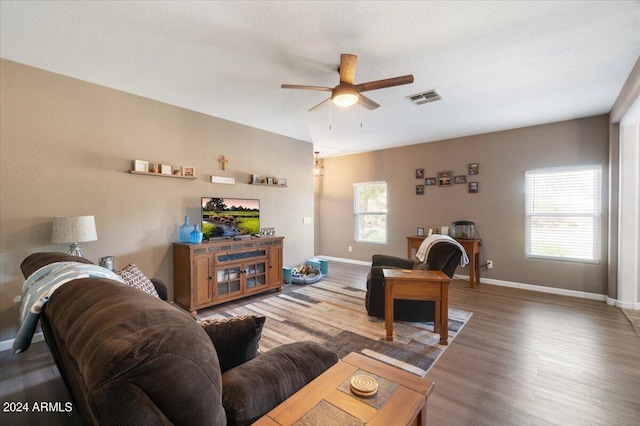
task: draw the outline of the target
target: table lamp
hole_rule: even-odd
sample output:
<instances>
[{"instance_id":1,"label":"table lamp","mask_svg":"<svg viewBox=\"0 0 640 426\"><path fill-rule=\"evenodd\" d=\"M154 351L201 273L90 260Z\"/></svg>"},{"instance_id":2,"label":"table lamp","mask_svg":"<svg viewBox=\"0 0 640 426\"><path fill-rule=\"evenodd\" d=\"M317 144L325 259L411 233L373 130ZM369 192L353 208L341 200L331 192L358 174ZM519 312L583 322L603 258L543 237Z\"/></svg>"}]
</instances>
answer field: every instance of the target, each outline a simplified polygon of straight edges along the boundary
<instances>
[{"instance_id":1,"label":"table lamp","mask_svg":"<svg viewBox=\"0 0 640 426\"><path fill-rule=\"evenodd\" d=\"M52 243L70 243L68 254L81 257L84 257L79 244L80 242L97 241L97 235L94 216L70 216L66 217L56 216L53 222Z\"/></svg>"}]
</instances>

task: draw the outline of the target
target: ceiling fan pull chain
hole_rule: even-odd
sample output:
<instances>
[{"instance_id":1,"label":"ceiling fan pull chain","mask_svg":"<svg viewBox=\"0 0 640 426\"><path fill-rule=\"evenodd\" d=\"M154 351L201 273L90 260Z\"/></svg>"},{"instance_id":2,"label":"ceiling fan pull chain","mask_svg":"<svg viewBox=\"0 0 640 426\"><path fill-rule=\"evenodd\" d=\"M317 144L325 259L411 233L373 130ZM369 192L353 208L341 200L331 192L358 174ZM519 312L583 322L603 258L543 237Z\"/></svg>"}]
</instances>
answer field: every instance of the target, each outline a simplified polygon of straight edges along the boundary
<instances>
[{"instance_id":1,"label":"ceiling fan pull chain","mask_svg":"<svg viewBox=\"0 0 640 426\"><path fill-rule=\"evenodd\" d=\"M362 129L363 125L363 109L362 100L362 96L359 97L360 103L360 114L361 118L360 126Z\"/></svg>"},{"instance_id":2,"label":"ceiling fan pull chain","mask_svg":"<svg viewBox=\"0 0 640 426\"><path fill-rule=\"evenodd\" d=\"M329 105L329 128L331 131L332 127L332 102L330 102Z\"/></svg>"}]
</instances>

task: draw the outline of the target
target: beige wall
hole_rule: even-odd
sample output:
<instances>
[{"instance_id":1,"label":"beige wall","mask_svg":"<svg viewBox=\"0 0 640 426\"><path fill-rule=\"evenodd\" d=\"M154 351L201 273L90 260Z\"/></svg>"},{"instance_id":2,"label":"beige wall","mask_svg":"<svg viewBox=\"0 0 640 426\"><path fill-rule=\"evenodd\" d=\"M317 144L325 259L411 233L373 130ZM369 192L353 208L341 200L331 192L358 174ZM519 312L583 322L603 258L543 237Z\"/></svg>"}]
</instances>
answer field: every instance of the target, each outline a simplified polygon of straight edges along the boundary
<instances>
[{"instance_id":1,"label":"beige wall","mask_svg":"<svg viewBox=\"0 0 640 426\"><path fill-rule=\"evenodd\" d=\"M321 201L316 218L320 228L316 242L316 253L323 255L369 261L375 252L406 257L406 235L415 235L417 227L429 228L442 226L458 220L474 221L482 238L486 259L494 260L494 269L482 272L483 277L499 280L560 288L591 293L607 294L607 264L608 146L609 130L608 115L589 118L429 143L348 156L324 159L325 175L315 187ZM600 265L526 259L524 255L525 231L524 173L529 169L599 163L603 168L602 259ZM388 181L388 246L353 243L353 183L381 180ZM426 187L424 195L415 195L415 168L424 168L426 176L436 176L439 171L453 171L454 175L467 174L467 164L479 162L479 175L466 177L479 182L479 194L468 194L466 184L449 187ZM458 273L467 275L469 270L459 268ZM354 248L351 254L347 249L350 245Z\"/></svg>"},{"instance_id":2,"label":"beige wall","mask_svg":"<svg viewBox=\"0 0 640 426\"><path fill-rule=\"evenodd\" d=\"M1 64L1 116L0 153L1 158L0 223L0 340L12 338L16 330L18 306L12 300L20 293L23 280L18 265L28 254L38 251L66 251L68 246L50 244L52 218L57 215L95 215L99 241L81 244L86 257L94 261L105 255L116 255L116 267L121 268L130 262L136 263L145 274L166 280L172 292L172 242L178 240L177 229L186 214L194 224L199 218L201 196L229 196L261 199L262 226L275 227L278 234L285 236L284 263L291 266L313 256L313 225L303 225L303 217L313 217L312 144L299 141L118 91L3 60ZM127 173L133 158L196 167L197 181L131 175ZM287 189L247 185L250 174L270 175L289 179ZM236 185L211 184L211 174L237 178ZM221 170L218 160L223 153L229 160L226 171Z\"/></svg>"}]
</instances>

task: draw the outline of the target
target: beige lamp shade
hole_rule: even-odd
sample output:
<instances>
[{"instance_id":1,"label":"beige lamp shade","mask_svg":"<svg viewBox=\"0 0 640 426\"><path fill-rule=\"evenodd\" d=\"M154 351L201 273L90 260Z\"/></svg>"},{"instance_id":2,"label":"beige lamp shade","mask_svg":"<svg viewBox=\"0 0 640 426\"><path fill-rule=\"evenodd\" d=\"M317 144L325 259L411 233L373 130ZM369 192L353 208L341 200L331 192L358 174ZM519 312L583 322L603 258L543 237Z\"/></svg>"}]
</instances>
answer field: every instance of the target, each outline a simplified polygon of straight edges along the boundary
<instances>
[{"instance_id":1,"label":"beige lamp shade","mask_svg":"<svg viewBox=\"0 0 640 426\"><path fill-rule=\"evenodd\" d=\"M97 241L97 235L94 216L72 216L62 217L58 216L53 219L52 243L70 243L70 247L69 254L84 257L81 251L78 242Z\"/></svg>"}]
</instances>

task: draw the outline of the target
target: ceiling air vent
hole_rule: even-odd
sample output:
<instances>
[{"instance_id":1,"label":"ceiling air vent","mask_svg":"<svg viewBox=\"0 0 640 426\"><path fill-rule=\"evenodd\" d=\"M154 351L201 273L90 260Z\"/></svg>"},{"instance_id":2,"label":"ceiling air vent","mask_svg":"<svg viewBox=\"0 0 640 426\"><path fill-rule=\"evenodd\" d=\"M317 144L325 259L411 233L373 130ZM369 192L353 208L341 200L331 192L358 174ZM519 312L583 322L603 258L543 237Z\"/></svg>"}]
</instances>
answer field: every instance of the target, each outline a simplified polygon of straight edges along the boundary
<instances>
[{"instance_id":1,"label":"ceiling air vent","mask_svg":"<svg viewBox=\"0 0 640 426\"><path fill-rule=\"evenodd\" d=\"M420 94L412 95L408 97L411 101L417 105L421 105L441 100L442 98L438 92L434 89Z\"/></svg>"}]
</instances>

